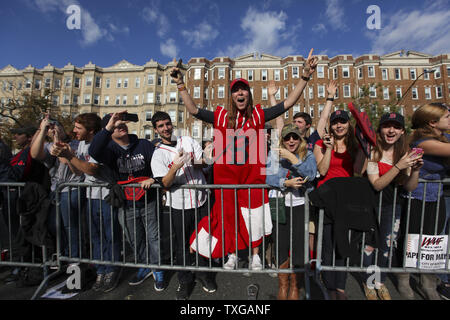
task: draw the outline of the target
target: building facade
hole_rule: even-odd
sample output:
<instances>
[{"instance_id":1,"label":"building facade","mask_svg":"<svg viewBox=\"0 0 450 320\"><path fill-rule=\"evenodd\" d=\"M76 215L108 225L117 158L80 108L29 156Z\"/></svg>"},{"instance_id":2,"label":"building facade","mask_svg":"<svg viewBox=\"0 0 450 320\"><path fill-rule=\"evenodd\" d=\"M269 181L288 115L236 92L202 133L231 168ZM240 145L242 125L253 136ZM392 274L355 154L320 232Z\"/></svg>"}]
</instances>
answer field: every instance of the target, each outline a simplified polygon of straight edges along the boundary
<instances>
[{"instance_id":1,"label":"building facade","mask_svg":"<svg viewBox=\"0 0 450 320\"><path fill-rule=\"evenodd\" d=\"M0 70L0 102L4 105L20 96L23 92L41 94L47 89L52 90L52 102L62 114L75 116L80 113L95 112L102 116L108 113L126 110L139 115L139 122L129 124L130 132L147 139L155 138L150 120L155 111L165 111L171 116L174 126L200 141L211 138L210 126L190 116L183 105L176 87L169 74L174 62L162 65L152 60L140 67L123 60L115 65L105 68L89 63L82 68L69 64L60 69L50 65L40 69L30 66L20 71L9 65ZM397 98L403 98L398 109L406 116L410 116L417 107L430 102L440 102L447 103L450 97L450 54L435 56L410 51L406 52L399 51L382 56L370 54L355 58L350 55L341 55L331 58L320 54L317 71L295 106L284 115L285 121L291 121L294 114L301 111L309 113L313 120L313 126L317 122L327 98L326 86L331 79L338 82L338 91L335 98L334 109L342 108L359 96L363 87L369 88L371 103L376 101L387 111L390 104ZM209 60L205 58L192 58L183 66L186 86L198 107L214 110L219 105L227 107L231 104L230 81L240 77L249 80L254 102L269 108L268 82L274 80L279 88L276 98L280 102L286 98L301 76L306 58L299 56L278 57L265 54L249 54L237 58L219 57Z\"/></svg>"}]
</instances>

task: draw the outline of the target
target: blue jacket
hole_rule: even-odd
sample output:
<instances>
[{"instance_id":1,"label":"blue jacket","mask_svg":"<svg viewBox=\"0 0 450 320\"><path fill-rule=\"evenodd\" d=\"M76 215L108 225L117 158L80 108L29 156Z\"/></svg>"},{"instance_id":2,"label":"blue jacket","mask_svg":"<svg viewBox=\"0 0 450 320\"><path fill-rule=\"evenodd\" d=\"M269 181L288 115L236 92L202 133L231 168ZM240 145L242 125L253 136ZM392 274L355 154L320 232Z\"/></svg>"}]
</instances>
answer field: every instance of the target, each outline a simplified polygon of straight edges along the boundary
<instances>
[{"instance_id":1,"label":"blue jacket","mask_svg":"<svg viewBox=\"0 0 450 320\"><path fill-rule=\"evenodd\" d=\"M273 187L278 188L282 191L294 191L284 186L284 181L297 177L301 177L309 179L305 186L308 191L312 191L313 187L312 181L315 179L317 171L317 166L315 158L312 152L308 151L306 157L303 161L300 160L298 164L292 166L291 162L283 158L279 159L278 155L271 152L270 150L268 157L268 161L266 169L266 183ZM304 193L304 188L300 188L300 194ZM290 172L290 179L286 178Z\"/></svg>"}]
</instances>

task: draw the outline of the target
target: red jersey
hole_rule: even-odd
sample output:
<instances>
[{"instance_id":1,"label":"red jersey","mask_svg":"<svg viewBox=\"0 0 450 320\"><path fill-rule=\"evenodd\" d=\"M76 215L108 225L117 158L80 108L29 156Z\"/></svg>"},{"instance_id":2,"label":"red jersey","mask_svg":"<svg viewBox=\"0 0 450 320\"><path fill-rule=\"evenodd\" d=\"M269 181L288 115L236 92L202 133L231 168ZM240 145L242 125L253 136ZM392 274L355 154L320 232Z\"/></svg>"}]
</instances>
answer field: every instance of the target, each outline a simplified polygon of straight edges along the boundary
<instances>
[{"instance_id":1,"label":"red jersey","mask_svg":"<svg viewBox=\"0 0 450 320\"><path fill-rule=\"evenodd\" d=\"M319 187L327 181L333 178L342 177L353 177L353 162L351 157L348 151L341 153L335 152L333 149L332 153L329 168L326 175L320 177L317 187ZM323 140L318 140L315 144L322 148L325 148Z\"/></svg>"}]
</instances>

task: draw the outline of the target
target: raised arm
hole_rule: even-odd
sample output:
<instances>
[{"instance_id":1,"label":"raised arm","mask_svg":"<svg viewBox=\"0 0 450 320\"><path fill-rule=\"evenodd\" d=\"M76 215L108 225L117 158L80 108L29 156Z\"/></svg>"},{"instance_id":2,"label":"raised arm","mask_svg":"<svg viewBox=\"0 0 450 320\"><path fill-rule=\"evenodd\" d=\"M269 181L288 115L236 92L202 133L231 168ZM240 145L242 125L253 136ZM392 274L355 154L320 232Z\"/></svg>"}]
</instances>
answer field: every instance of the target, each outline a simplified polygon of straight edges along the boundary
<instances>
[{"instance_id":1,"label":"raised arm","mask_svg":"<svg viewBox=\"0 0 450 320\"><path fill-rule=\"evenodd\" d=\"M311 49L303 70L303 75L300 79L292 92L288 96L284 103L285 110L287 110L293 106L297 102L306 86L308 81L311 76L315 71L317 67L318 62L318 58L312 56L314 49Z\"/></svg>"},{"instance_id":2,"label":"raised arm","mask_svg":"<svg viewBox=\"0 0 450 320\"><path fill-rule=\"evenodd\" d=\"M331 112L335 95L336 95L337 86L337 82L333 80L331 80L328 85L327 88L327 101L325 106L320 116L320 118L317 125L317 131L321 139L324 137L325 131Z\"/></svg>"},{"instance_id":3,"label":"raised arm","mask_svg":"<svg viewBox=\"0 0 450 320\"><path fill-rule=\"evenodd\" d=\"M198 109L193 100L191 96L188 92L186 88L183 80L183 76L179 68L175 67L171 69L171 76L173 80L177 85L178 90L181 97L187 110L190 114L195 115L198 113ZM176 59L174 59L175 64L176 63ZM172 76L175 75L177 76Z\"/></svg>"},{"instance_id":4,"label":"raised arm","mask_svg":"<svg viewBox=\"0 0 450 320\"><path fill-rule=\"evenodd\" d=\"M40 126L38 130L34 136L31 144L30 153L31 157L34 159L41 161L45 159L45 152L44 147L45 139L47 135L49 128L49 116L50 115L46 114L41 122Z\"/></svg>"},{"instance_id":5,"label":"raised arm","mask_svg":"<svg viewBox=\"0 0 450 320\"><path fill-rule=\"evenodd\" d=\"M277 103L275 96L279 89L280 88L276 86L275 81L271 80L269 83L268 89L268 93L270 101L272 107L278 104ZM276 120L275 129L277 133L278 138L281 134L282 129L284 125L284 122L282 116L280 116L276 118Z\"/></svg>"},{"instance_id":6,"label":"raised arm","mask_svg":"<svg viewBox=\"0 0 450 320\"><path fill-rule=\"evenodd\" d=\"M316 144L314 147L314 155L316 160L317 166L317 168L321 176L325 176L327 173L329 169L332 153L334 145L334 138L328 134L325 134L324 137L323 142L325 149Z\"/></svg>"}]
</instances>

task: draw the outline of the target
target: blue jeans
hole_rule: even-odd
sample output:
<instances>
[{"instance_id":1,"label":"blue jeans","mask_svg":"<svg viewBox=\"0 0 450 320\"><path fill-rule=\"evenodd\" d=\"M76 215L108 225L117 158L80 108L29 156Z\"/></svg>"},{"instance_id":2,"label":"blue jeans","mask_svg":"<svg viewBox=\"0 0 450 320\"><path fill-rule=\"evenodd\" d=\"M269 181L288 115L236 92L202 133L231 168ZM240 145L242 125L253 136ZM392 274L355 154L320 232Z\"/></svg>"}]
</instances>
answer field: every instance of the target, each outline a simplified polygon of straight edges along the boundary
<instances>
[{"instance_id":1,"label":"blue jeans","mask_svg":"<svg viewBox=\"0 0 450 320\"><path fill-rule=\"evenodd\" d=\"M125 233L127 239L132 249L135 263L148 264L159 264L160 260L160 244L159 240L161 231L159 214L157 210L157 200L152 200L144 207L135 207L135 211L133 207L119 208L119 221Z\"/></svg>"},{"instance_id":2,"label":"blue jeans","mask_svg":"<svg viewBox=\"0 0 450 320\"><path fill-rule=\"evenodd\" d=\"M379 224L380 230L380 246L378 249L377 266L383 268L389 267L390 251L392 247L392 259L395 259L395 252L396 244L399 232L401 212L401 204L396 204L395 211L393 214L393 205L381 207L381 215ZM363 252L363 266L368 267L375 264L375 249L369 254ZM386 273L382 272L380 276L380 282L384 283L386 279ZM363 274L363 277L366 281L370 276L370 274ZM395 264L391 262L391 266L395 266ZM379 212L379 208L377 208L377 213Z\"/></svg>"},{"instance_id":3,"label":"blue jeans","mask_svg":"<svg viewBox=\"0 0 450 320\"><path fill-rule=\"evenodd\" d=\"M119 261L120 255L120 228L117 216L117 209L113 208L111 212L111 207L105 200L95 199L90 200L91 206L91 211L87 210L87 217L90 235L91 235L92 253L94 261L95 260L115 262ZM105 274L118 270L117 266L100 264L96 266L97 270L97 274Z\"/></svg>"},{"instance_id":4,"label":"blue jeans","mask_svg":"<svg viewBox=\"0 0 450 320\"><path fill-rule=\"evenodd\" d=\"M60 220L62 223L63 229L61 229L61 237L60 241L61 249L61 253L65 256L75 258L79 258L79 222L81 218L79 217L84 206L85 197L80 196L81 204L80 209L78 205L78 190L75 189L70 192L70 202L69 199L69 192L62 192L59 199L60 203ZM56 237L56 205L53 203L48 221L48 226L51 233ZM50 196L53 202L56 198L55 192L52 192Z\"/></svg>"}]
</instances>

